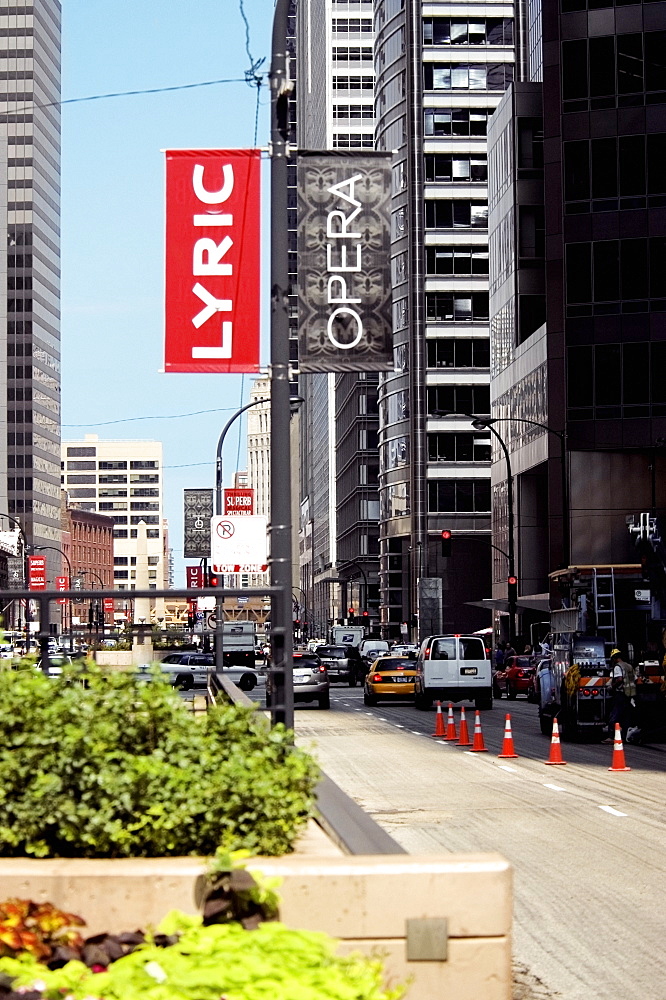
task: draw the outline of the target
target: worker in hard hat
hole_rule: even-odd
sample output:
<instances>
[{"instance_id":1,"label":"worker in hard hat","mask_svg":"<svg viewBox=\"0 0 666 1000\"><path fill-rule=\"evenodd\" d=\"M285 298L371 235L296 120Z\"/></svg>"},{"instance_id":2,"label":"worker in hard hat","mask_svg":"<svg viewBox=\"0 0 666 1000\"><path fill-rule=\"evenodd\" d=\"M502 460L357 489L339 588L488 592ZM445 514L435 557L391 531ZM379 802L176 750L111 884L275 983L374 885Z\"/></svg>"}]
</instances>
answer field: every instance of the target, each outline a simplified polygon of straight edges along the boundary
<instances>
[{"instance_id":1,"label":"worker in hard hat","mask_svg":"<svg viewBox=\"0 0 666 1000\"><path fill-rule=\"evenodd\" d=\"M623 742L626 740L627 730L631 724L634 713L636 689L636 677L634 669L630 664L622 658L621 651L615 647L610 653L611 685L613 697L608 727L609 737L605 742L612 742L614 738L615 722L620 724Z\"/></svg>"}]
</instances>

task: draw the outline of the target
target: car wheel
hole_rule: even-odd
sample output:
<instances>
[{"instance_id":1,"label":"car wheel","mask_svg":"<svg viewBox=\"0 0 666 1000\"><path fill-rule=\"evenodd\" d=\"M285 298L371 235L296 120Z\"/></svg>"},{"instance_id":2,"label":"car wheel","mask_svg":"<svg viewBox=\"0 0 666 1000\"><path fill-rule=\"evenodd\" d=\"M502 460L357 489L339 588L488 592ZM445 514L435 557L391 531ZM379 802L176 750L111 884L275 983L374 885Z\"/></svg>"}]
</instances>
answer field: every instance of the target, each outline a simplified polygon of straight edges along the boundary
<instances>
[{"instance_id":1,"label":"car wheel","mask_svg":"<svg viewBox=\"0 0 666 1000\"><path fill-rule=\"evenodd\" d=\"M487 691L475 697L474 701L475 709L479 711L492 710L493 706L493 700L492 691Z\"/></svg>"},{"instance_id":2,"label":"car wheel","mask_svg":"<svg viewBox=\"0 0 666 1000\"><path fill-rule=\"evenodd\" d=\"M364 691L364 704L369 707L376 706L378 702L376 697Z\"/></svg>"},{"instance_id":3,"label":"car wheel","mask_svg":"<svg viewBox=\"0 0 666 1000\"><path fill-rule=\"evenodd\" d=\"M256 677L252 674L245 674L241 676L238 686L241 690L246 691L251 691L256 685Z\"/></svg>"},{"instance_id":4,"label":"car wheel","mask_svg":"<svg viewBox=\"0 0 666 1000\"><path fill-rule=\"evenodd\" d=\"M180 690L187 691L192 689L193 685L193 677L187 673L182 675L178 675L174 683L174 687Z\"/></svg>"},{"instance_id":5,"label":"car wheel","mask_svg":"<svg viewBox=\"0 0 666 1000\"><path fill-rule=\"evenodd\" d=\"M541 734L545 736L551 736L553 728L553 722L552 717L539 713L539 722Z\"/></svg>"},{"instance_id":6,"label":"car wheel","mask_svg":"<svg viewBox=\"0 0 666 1000\"><path fill-rule=\"evenodd\" d=\"M318 698L318 705L320 709L330 709L330 694L326 693Z\"/></svg>"},{"instance_id":7,"label":"car wheel","mask_svg":"<svg viewBox=\"0 0 666 1000\"><path fill-rule=\"evenodd\" d=\"M429 710L432 706L432 698L423 693L416 693L415 696L414 703L416 708L423 711Z\"/></svg>"},{"instance_id":8,"label":"car wheel","mask_svg":"<svg viewBox=\"0 0 666 1000\"><path fill-rule=\"evenodd\" d=\"M348 683L349 687L354 688L357 684L357 680L356 675L352 672L349 676Z\"/></svg>"},{"instance_id":9,"label":"car wheel","mask_svg":"<svg viewBox=\"0 0 666 1000\"><path fill-rule=\"evenodd\" d=\"M515 700L517 696L517 691L508 684L507 685L507 698L510 700Z\"/></svg>"}]
</instances>

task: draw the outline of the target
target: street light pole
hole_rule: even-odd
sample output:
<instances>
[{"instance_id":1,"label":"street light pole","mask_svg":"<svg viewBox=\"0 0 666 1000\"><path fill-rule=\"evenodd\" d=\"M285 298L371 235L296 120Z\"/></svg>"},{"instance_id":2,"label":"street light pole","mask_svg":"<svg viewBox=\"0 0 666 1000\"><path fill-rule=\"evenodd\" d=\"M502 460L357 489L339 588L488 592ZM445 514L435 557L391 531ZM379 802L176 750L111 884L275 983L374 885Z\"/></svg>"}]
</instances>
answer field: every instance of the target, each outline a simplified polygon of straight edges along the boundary
<instances>
[{"instance_id":1,"label":"street light pole","mask_svg":"<svg viewBox=\"0 0 666 1000\"><path fill-rule=\"evenodd\" d=\"M505 441L492 425L492 419L464 412L444 411L438 411L433 415L442 416L460 416L469 418L476 429L486 428L497 440L502 450L505 459L507 471L508 530L508 574L509 578L515 578L514 524L513 491L513 477L510 456ZM509 587L508 592L510 641L513 645L516 637L516 618L517 604L514 587Z\"/></svg>"},{"instance_id":2,"label":"street light pole","mask_svg":"<svg viewBox=\"0 0 666 1000\"><path fill-rule=\"evenodd\" d=\"M272 724L281 723L293 729L294 715L293 684L293 637L290 617L292 574L291 543L291 472L290 449L288 265L287 202L289 116L288 108L291 85L288 79L286 45L288 22L289 0L276 0L274 13L270 78L271 94L271 376L271 505L270 550L271 584L278 589L272 599L272 672L273 690L271 712Z\"/></svg>"},{"instance_id":3,"label":"street light pole","mask_svg":"<svg viewBox=\"0 0 666 1000\"><path fill-rule=\"evenodd\" d=\"M48 550L59 552L66 562L68 567L69 577L69 587L71 588L73 584L73 578L72 565L69 558L62 548L47 545L45 546L35 546L35 551ZM70 653L73 653L73 635L72 612L71 602L69 602L69 641Z\"/></svg>"}]
</instances>

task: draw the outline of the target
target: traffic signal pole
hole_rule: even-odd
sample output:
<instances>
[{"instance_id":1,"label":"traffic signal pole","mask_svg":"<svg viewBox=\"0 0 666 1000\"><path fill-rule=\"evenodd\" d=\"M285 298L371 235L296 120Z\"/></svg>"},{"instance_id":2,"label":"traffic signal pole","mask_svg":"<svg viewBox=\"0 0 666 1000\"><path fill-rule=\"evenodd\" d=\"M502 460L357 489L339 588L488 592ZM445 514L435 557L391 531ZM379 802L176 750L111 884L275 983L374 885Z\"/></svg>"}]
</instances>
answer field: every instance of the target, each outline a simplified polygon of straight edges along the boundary
<instances>
[{"instance_id":1,"label":"traffic signal pole","mask_svg":"<svg viewBox=\"0 0 666 1000\"><path fill-rule=\"evenodd\" d=\"M273 725L280 722L292 729L294 720L293 675L293 638L291 608L292 573L291 544L291 489L289 355L287 188L287 171L290 83L287 72L287 39L289 0L276 0L274 13L270 78L271 94L271 368L270 525L270 568L273 591L271 616L272 662L272 693L271 716Z\"/></svg>"}]
</instances>

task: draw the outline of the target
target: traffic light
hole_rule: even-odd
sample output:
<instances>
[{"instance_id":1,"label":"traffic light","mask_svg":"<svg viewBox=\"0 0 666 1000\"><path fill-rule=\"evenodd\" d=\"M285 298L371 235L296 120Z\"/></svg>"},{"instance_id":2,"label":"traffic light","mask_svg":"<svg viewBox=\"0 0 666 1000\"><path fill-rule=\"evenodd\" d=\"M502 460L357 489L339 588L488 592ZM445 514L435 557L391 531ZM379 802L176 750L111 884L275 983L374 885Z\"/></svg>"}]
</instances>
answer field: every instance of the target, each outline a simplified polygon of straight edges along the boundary
<instances>
[{"instance_id":1,"label":"traffic light","mask_svg":"<svg viewBox=\"0 0 666 1000\"><path fill-rule=\"evenodd\" d=\"M206 574L205 586L209 587L217 587L219 582L219 578L211 569L207 569Z\"/></svg>"},{"instance_id":2,"label":"traffic light","mask_svg":"<svg viewBox=\"0 0 666 1000\"><path fill-rule=\"evenodd\" d=\"M362 615L364 618L368 618L369 616L369 612L366 610L365 609L362 613Z\"/></svg>"},{"instance_id":3,"label":"traffic light","mask_svg":"<svg viewBox=\"0 0 666 1000\"><path fill-rule=\"evenodd\" d=\"M441 532L441 553L443 557L448 557L451 555L452 533L450 529L443 529Z\"/></svg>"},{"instance_id":4,"label":"traffic light","mask_svg":"<svg viewBox=\"0 0 666 1000\"><path fill-rule=\"evenodd\" d=\"M510 604L515 604L517 602L518 592L518 580L516 576L509 576L507 580L507 590L508 600Z\"/></svg>"},{"instance_id":5,"label":"traffic light","mask_svg":"<svg viewBox=\"0 0 666 1000\"><path fill-rule=\"evenodd\" d=\"M349 607L351 608L348 608L348 622L350 625L355 623L355 610L353 607Z\"/></svg>"}]
</instances>

